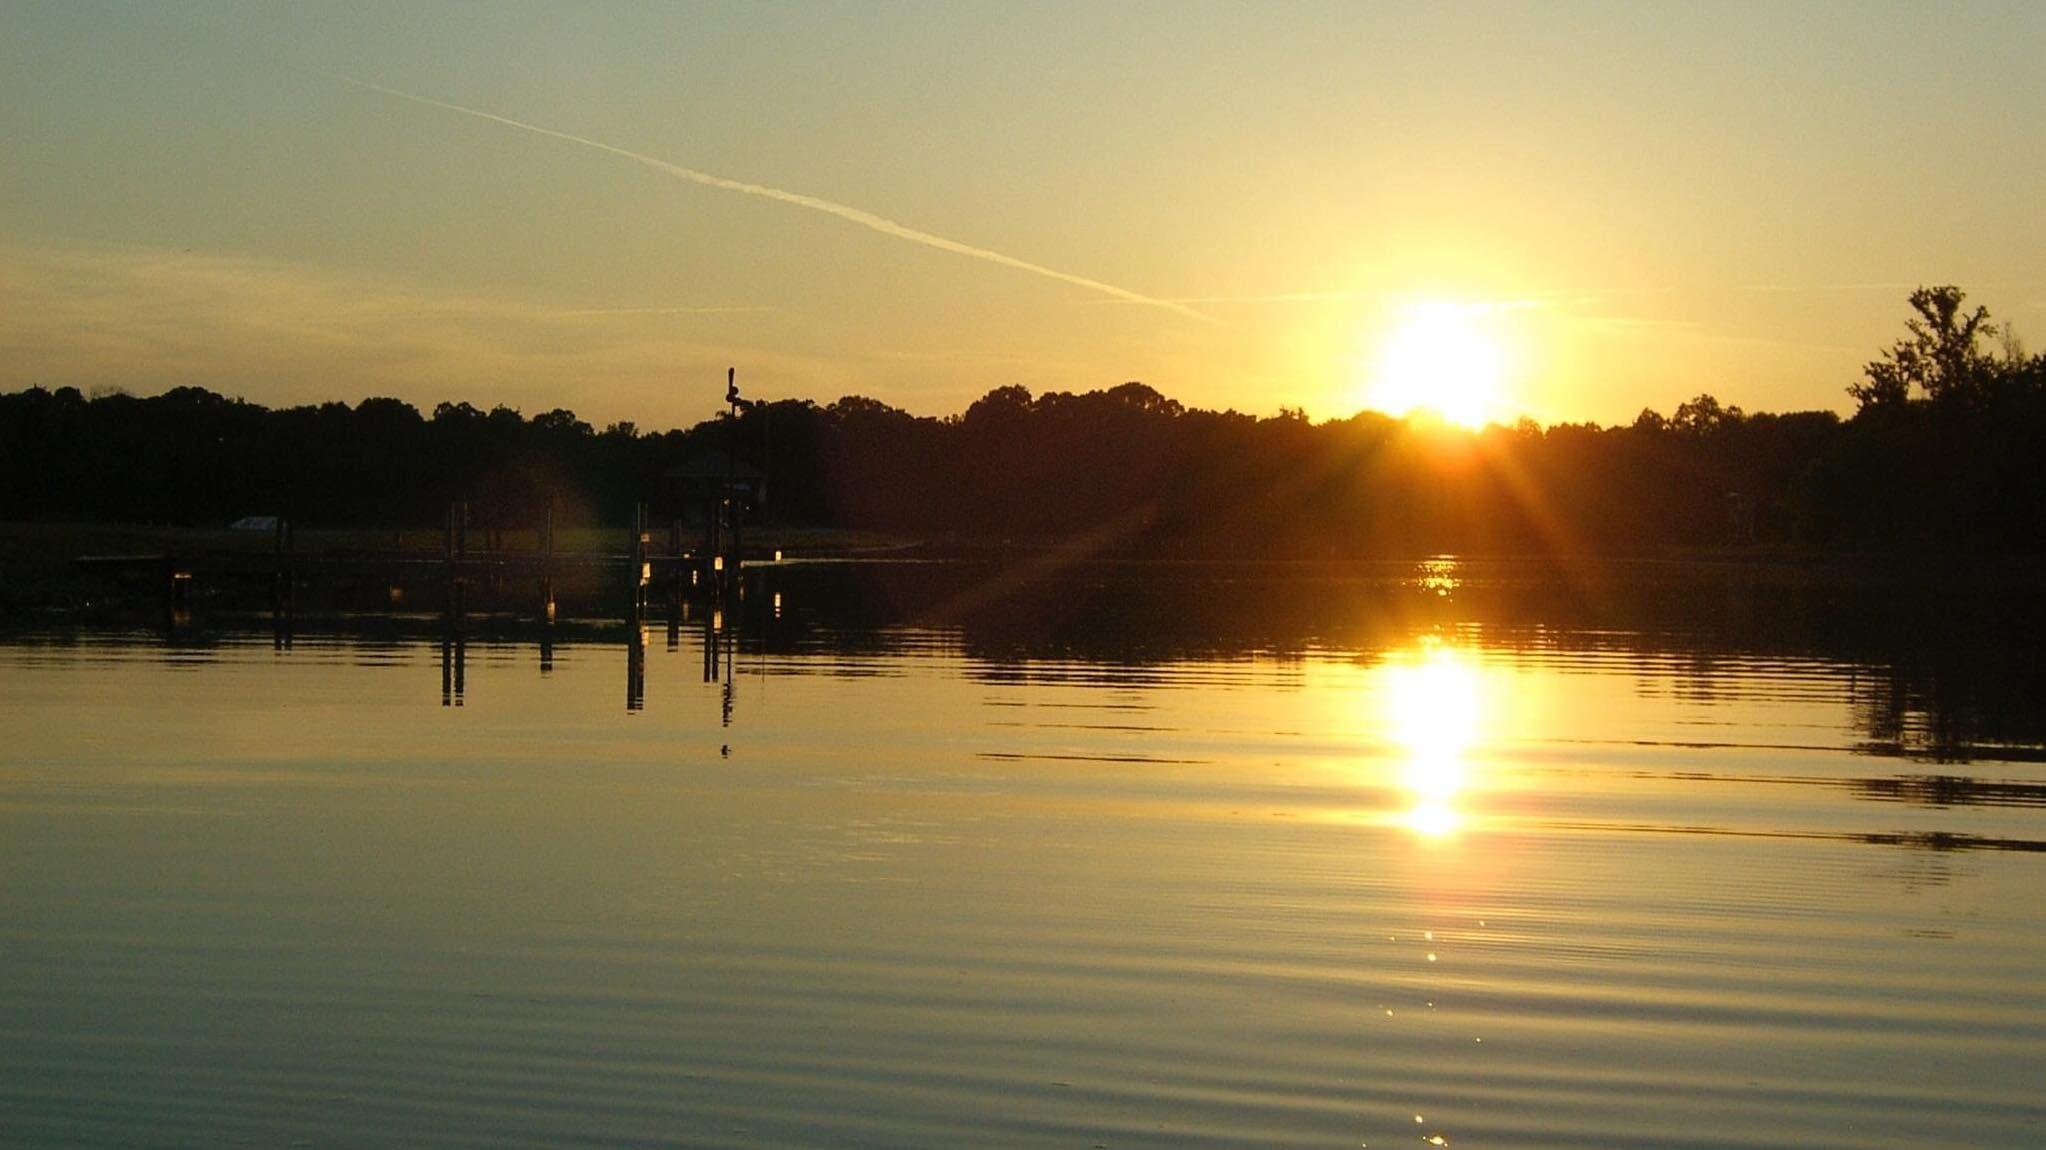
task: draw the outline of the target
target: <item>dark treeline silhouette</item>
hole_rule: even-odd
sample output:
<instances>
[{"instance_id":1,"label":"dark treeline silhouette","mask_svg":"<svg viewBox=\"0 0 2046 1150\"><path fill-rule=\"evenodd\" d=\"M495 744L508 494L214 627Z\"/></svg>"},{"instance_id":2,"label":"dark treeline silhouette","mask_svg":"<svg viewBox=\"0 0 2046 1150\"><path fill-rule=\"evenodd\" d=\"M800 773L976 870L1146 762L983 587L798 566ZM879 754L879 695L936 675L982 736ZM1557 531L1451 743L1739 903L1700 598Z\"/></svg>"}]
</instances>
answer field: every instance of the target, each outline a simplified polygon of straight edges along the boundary
<instances>
[{"instance_id":1,"label":"dark treeline silhouette","mask_svg":"<svg viewBox=\"0 0 2046 1150\"><path fill-rule=\"evenodd\" d=\"M0 519L211 524L251 514L283 514L308 525L436 525L449 501L466 500L480 526L530 527L550 502L560 523L617 523L636 499L681 512L665 471L720 451L768 473L770 520L986 541L1078 541L1087 549L1206 556L1649 551L1755 543L1870 551L1955 549L2018 552L2046 550L2046 357L2028 356L1978 309L1968 313L1957 288L1914 292L1907 336L1867 366L1851 419L1826 411L1751 415L1703 394L1666 416L1647 410L1629 426L1519 424L1473 432L1368 412L1315 425L1295 412L1268 418L1187 408L1140 382L1082 394L999 387L951 418L919 417L868 398L766 401L688 429L644 434L628 422L598 430L564 409L535 414L443 402L429 414L387 397L276 410L186 386L150 398L35 388L0 398Z\"/></svg>"}]
</instances>

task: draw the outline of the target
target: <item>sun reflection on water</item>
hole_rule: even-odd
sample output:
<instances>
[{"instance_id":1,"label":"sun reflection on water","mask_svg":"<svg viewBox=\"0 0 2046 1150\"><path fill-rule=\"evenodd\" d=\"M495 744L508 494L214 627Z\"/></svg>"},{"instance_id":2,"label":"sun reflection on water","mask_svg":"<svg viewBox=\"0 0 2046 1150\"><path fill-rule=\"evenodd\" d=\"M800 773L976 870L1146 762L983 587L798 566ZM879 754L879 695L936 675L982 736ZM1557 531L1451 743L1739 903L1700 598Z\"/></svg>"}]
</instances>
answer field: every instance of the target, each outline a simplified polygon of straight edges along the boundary
<instances>
[{"instance_id":1,"label":"sun reflection on water","mask_svg":"<svg viewBox=\"0 0 2046 1150\"><path fill-rule=\"evenodd\" d=\"M1405 754L1400 782L1413 799L1402 821L1420 836L1437 840L1456 832L1466 821L1455 800L1469 785L1468 753L1481 734L1482 714L1478 672L1463 650L1431 640L1424 643L1410 660L1388 666L1384 700L1391 732Z\"/></svg>"},{"instance_id":2,"label":"sun reflection on water","mask_svg":"<svg viewBox=\"0 0 2046 1150\"><path fill-rule=\"evenodd\" d=\"M1451 555L1439 555L1417 563L1409 583L1420 590L1444 598L1449 597L1461 584L1458 559Z\"/></svg>"}]
</instances>

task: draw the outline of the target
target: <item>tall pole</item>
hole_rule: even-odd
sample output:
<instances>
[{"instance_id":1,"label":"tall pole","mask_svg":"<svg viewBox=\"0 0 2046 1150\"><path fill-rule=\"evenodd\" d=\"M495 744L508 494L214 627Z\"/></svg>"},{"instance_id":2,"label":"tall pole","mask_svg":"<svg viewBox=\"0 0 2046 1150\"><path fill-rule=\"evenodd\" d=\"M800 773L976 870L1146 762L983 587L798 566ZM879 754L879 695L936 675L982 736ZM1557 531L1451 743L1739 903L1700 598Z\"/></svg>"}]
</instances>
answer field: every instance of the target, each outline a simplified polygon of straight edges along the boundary
<instances>
[{"instance_id":1,"label":"tall pole","mask_svg":"<svg viewBox=\"0 0 2046 1150\"><path fill-rule=\"evenodd\" d=\"M556 620L556 606L554 592L555 514L555 499L550 491L546 498L540 532L541 568L541 589L542 605L545 621L550 624ZM551 656L543 660L551 665Z\"/></svg>"},{"instance_id":2,"label":"tall pole","mask_svg":"<svg viewBox=\"0 0 2046 1150\"><path fill-rule=\"evenodd\" d=\"M735 491L738 420L742 405L736 382L736 367L728 367L728 385L727 392L729 431L726 437L727 472L720 505L728 530L721 535L720 553L724 556L718 590L722 596L725 580L735 578L738 560L737 543L739 512Z\"/></svg>"}]
</instances>

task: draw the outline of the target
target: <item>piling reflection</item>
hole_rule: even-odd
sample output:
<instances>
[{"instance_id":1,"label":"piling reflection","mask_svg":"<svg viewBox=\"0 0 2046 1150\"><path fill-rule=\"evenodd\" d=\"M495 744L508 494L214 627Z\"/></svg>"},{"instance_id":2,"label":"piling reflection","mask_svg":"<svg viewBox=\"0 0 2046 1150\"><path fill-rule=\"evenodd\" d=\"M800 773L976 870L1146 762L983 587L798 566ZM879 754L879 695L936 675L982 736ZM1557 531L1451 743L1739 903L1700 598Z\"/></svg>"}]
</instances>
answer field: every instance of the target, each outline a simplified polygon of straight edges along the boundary
<instances>
[{"instance_id":1,"label":"piling reflection","mask_svg":"<svg viewBox=\"0 0 2046 1150\"><path fill-rule=\"evenodd\" d=\"M735 670L742 642L767 646L787 638L775 625L782 619L785 598L776 590L759 607L749 607L745 594L692 598L678 594L670 597L665 618L665 651L681 652L685 627L698 626L703 682L720 686L721 725L731 727L735 709ZM534 645L538 653L538 668L543 679L554 675L558 643L617 645L621 631L608 620L519 619L466 613L453 598L431 625L438 644L441 706L458 709L466 704L467 645L473 636L492 648L506 642ZM629 616L622 631L625 660L625 710L636 713L645 710L653 629L643 611ZM272 649L279 654L292 650L295 625L291 617L280 613L272 617ZM401 632L424 621L416 617L390 616L380 620L362 616L354 621L365 629ZM219 641L224 633L206 633L197 644L186 643L184 633L166 628L165 637L185 645L205 645Z\"/></svg>"},{"instance_id":2,"label":"piling reflection","mask_svg":"<svg viewBox=\"0 0 2046 1150\"><path fill-rule=\"evenodd\" d=\"M574 1125L625 1036L672 1109L618 1120L685 1128L707 1093L667 1070L705 1069L743 1018L759 1061L816 1048L819 1017L857 1039L781 1074L804 1092L858 1098L1017 1048L967 1079L962 1113L1014 1080L1026 1105L1058 1105L1060 1064L1142 1088L1103 1105L1185 1114L1270 1141L1479 1144L1522 1119L1592 1105L1655 1115L1697 1097L1668 1127L1545 1128L1551 1144L1678 1145L1734 1101L1753 1105L1727 1146L1826 1143L1822 1128L1781 1133L1781 1111L1804 1103L1895 1123L1898 1079L1941 1113L1895 1140L1923 1145L1972 1110L2023 1120L2036 1110L2022 1055L2037 1047L2038 913L2046 796L2037 743L2011 742L2039 720L2036 632L2009 631L2011 686L1957 685L1986 664L1933 664L1905 713L1967 706L1973 769L1859 753L1872 647L1714 645L1681 627L1526 627L1467 607L1488 585L1462 574L1455 595L1377 600L1347 584L1271 584L1252 596L1211 581L1176 599L1157 568L1072 579L1057 593L938 628L820 607L822 574L790 567L778 585L688 606L674 655L612 612L539 625L529 615L314 619L280 658L263 621L164 639L59 635L0 649L0 695L13 721L4 768L13 985L52 999L47 1028L16 1028L15 1049L85 1064L135 1051L192 1062L192 1042L217 1034L242 1059L247 1036L377 1021L331 1070L344 1078L397 1052L426 1051L391 1074L396 1098L455 1046L499 1058L505 1107L530 1116L534 1084L564 1065L560 1126ZM1112 1034L1166 1035L1115 1065L1059 1036L1103 1002ZM431 704L434 663L453 707L468 639L479 647L464 715ZM182 1088L170 1063L135 1060L97 1076ZM1750 1089L1739 1074L1775 1050L1788 1085ZM1358 615L1350 630L1308 612L1307 592ZM1952 1143L2028 1145L2022 1130L1995 1129ZM1093 1113L1053 1117L1057 1132L1114 1127ZM534 674L533 645L561 644L550 679ZM621 670L647 712L617 715ZM304 1093L289 1075L255 1086L290 1100ZM731 713L738 669L748 674L747 715ZM1209 1105L1222 1083L1241 1111Z\"/></svg>"},{"instance_id":3,"label":"piling reflection","mask_svg":"<svg viewBox=\"0 0 2046 1150\"><path fill-rule=\"evenodd\" d=\"M706 683L719 682L722 677L721 646L724 640L724 622L722 609L713 609L704 613L701 637L702 681Z\"/></svg>"},{"instance_id":4,"label":"piling reflection","mask_svg":"<svg viewBox=\"0 0 2046 1150\"><path fill-rule=\"evenodd\" d=\"M646 684L646 655L648 640L647 627L637 624L629 628L626 697L626 711L637 712L644 708Z\"/></svg>"},{"instance_id":5,"label":"piling reflection","mask_svg":"<svg viewBox=\"0 0 2046 1150\"><path fill-rule=\"evenodd\" d=\"M464 635L458 630L450 629L443 632L440 645L441 683L441 706L446 707L461 707L464 703L466 664L466 643Z\"/></svg>"},{"instance_id":6,"label":"piling reflection","mask_svg":"<svg viewBox=\"0 0 2046 1150\"><path fill-rule=\"evenodd\" d=\"M723 607L714 603L704 616L701 642L703 657L702 682L720 684L721 727L731 727L735 705L733 672L736 656L737 628L727 626Z\"/></svg>"}]
</instances>

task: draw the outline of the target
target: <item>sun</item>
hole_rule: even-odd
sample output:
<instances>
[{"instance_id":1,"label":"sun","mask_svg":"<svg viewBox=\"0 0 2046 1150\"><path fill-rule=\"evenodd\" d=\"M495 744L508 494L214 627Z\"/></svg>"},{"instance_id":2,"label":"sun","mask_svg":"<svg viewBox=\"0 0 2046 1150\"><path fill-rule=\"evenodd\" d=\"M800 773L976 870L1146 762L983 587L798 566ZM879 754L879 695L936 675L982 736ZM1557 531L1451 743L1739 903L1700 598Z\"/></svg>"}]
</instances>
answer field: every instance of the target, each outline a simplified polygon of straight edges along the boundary
<instances>
[{"instance_id":1,"label":"sun","mask_svg":"<svg viewBox=\"0 0 2046 1150\"><path fill-rule=\"evenodd\" d=\"M1451 423L1474 429L1500 416L1507 360L1492 318L1499 309L1497 304L1430 300L1409 303L1400 308L1368 371L1366 405L1401 418L1416 411L1428 411Z\"/></svg>"}]
</instances>

